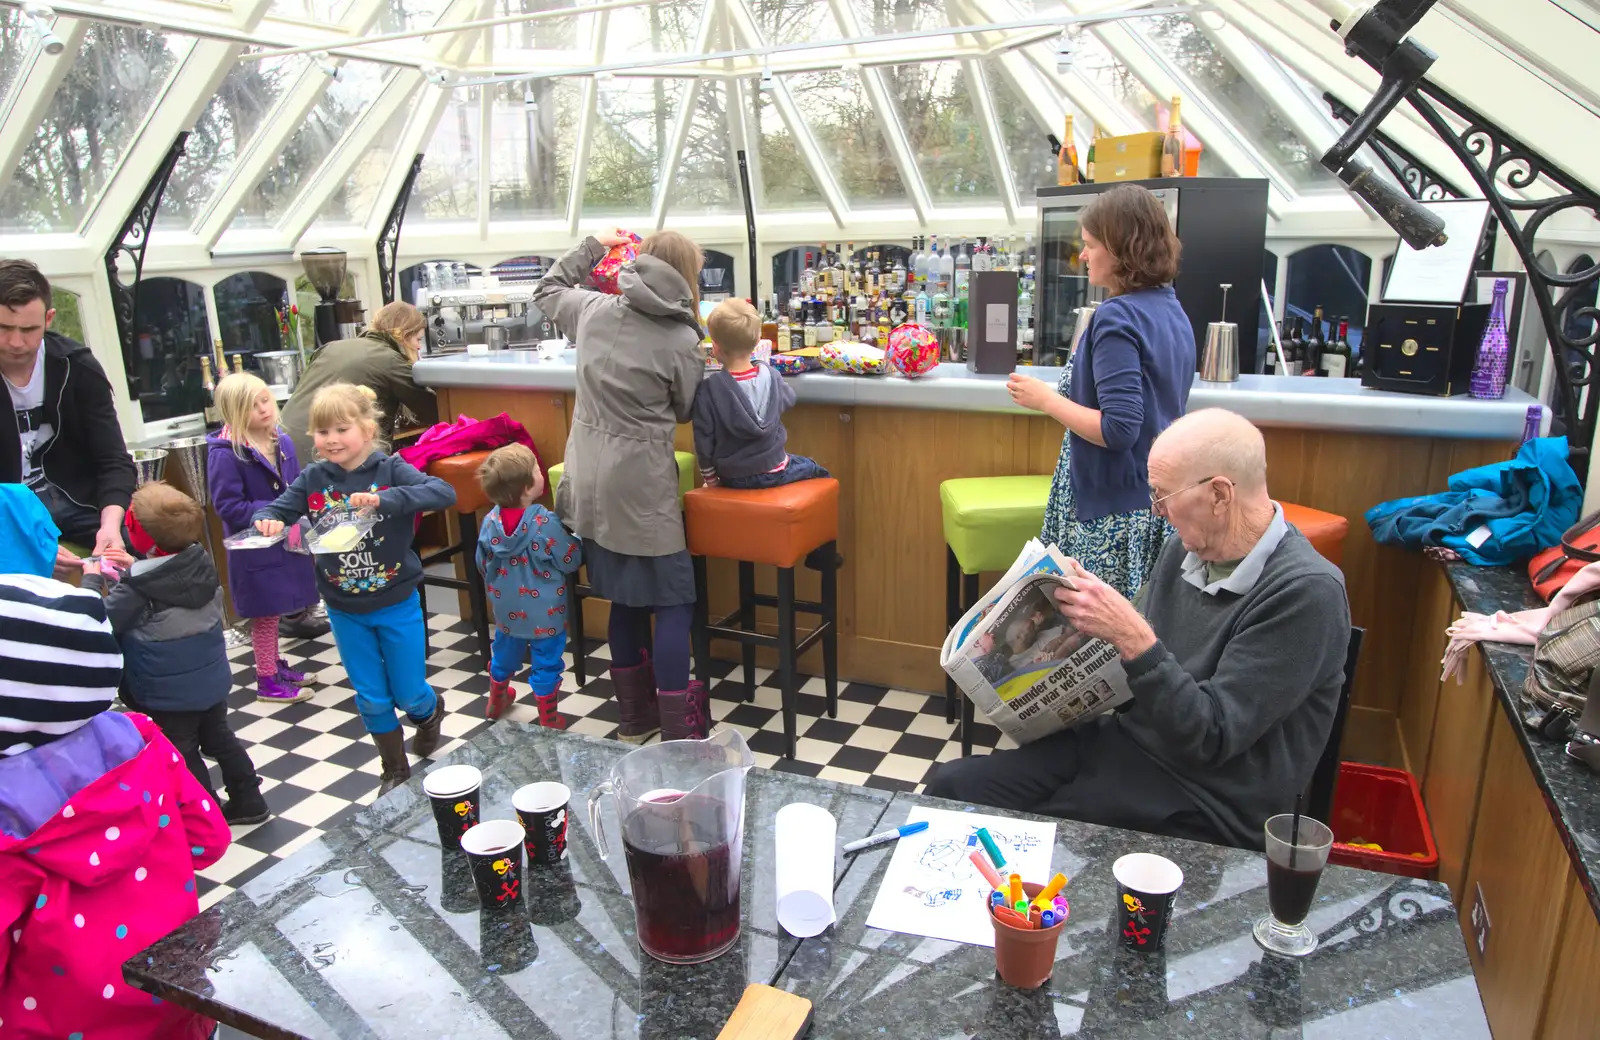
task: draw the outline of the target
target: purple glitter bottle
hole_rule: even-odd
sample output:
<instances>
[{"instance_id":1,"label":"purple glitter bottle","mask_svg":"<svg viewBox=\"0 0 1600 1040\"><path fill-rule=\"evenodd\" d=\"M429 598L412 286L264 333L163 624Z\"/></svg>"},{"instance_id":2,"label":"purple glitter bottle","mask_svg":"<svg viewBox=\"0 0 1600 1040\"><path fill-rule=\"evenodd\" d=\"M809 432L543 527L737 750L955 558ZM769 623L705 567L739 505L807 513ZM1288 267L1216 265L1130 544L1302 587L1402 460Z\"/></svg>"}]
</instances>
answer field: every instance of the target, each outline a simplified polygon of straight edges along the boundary
<instances>
[{"instance_id":1,"label":"purple glitter bottle","mask_svg":"<svg viewBox=\"0 0 1600 1040\"><path fill-rule=\"evenodd\" d=\"M1506 299L1509 283L1508 279L1497 279L1494 286L1491 311L1480 342L1476 362L1470 378L1470 396L1481 399L1501 399L1506 391L1509 348L1509 337L1506 315Z\"/></svg>"}]
</instances>

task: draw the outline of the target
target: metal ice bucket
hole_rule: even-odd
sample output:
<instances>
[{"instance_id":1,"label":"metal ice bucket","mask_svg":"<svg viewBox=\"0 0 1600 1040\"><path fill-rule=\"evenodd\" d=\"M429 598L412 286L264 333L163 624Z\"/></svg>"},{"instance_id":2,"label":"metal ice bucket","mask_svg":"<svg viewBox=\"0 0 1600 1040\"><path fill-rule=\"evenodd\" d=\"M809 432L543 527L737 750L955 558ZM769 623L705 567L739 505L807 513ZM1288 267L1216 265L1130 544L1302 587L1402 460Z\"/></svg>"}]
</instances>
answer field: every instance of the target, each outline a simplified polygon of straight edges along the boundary
<instances>
[{"instance_id":1,"label":"metal ice bucket","mask_svg":"<svg viewBox=\"0 0 1600 1040\"><path fill-rule=\"evenodd\" d=\"M1210 322L1207 328L1207 335L1200 368L1200 379L1206 381L1237 381L1239 373L1238 326L1231 322Z\"/></svg>"},{"instance_id":2,"label":"metal ice bucket","mask_svg":"<svg viewBox=\"0 0 1600 1040\"><path fill-rule=\"evenodd\" d=\"M164 446L171 460L175 460L189 485L192 495L202 507L209 505L207 482L207 443L205 437L186 437L167 442Z\"/></svg>"},{"instance_id":3,"label":"metal ice bucket","mask_svg":"<svg viewBox=\"0 0 1600 1040\"><path fill-rule=\"evenodd\" d=\"M297 351L272 351L256 353L254 357L260 366L264 381L270 385L284 384L292 393L301 373L301 357Z\"/></svg>"},{"instance_id":4,"label":"metal ice bucket","mask_svg":"<svg viewBox=\"0 0 1600 1040\"><path fill-rule=\"evenodd\" d=\"M165 449L134 449L129 451L137 471L137 486L142 487L149 482L162 480L169 453Z\"/></svg>"}]
</instances>

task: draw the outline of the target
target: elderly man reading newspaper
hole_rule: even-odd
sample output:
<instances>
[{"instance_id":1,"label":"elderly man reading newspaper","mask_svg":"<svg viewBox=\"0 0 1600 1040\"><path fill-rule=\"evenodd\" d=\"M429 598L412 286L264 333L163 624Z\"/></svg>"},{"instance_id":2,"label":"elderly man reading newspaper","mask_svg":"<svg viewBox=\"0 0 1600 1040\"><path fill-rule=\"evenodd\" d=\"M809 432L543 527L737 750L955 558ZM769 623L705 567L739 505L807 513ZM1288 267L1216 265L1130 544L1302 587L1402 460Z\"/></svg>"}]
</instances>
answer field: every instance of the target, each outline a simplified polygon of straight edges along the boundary
<instances>
[{"instance_id":1,"label":"elderly man reading newspaper","mask_svg":"<svg viewBox=\"0 0 1600 1040\"><path fill-rule=\"evenodd\" d=\"M1289 525L1267 491L1264 438L1245 418L1211 408L1178 418L1154 443L1148 463L1152 505L1177 529L1162 548L1137 608L1113 589L1074 565L1071 588L1051 588L1061 614L1080 632L1116 647L1132 700L1121 708L1014 749L943 765L926 790L931 795L1182 837L1259 849L1266 818L1292 809L1296 794L1305 788L1328 737L1336 707L1350 625L1342 574Z\"/></svg>"}]
</instances>

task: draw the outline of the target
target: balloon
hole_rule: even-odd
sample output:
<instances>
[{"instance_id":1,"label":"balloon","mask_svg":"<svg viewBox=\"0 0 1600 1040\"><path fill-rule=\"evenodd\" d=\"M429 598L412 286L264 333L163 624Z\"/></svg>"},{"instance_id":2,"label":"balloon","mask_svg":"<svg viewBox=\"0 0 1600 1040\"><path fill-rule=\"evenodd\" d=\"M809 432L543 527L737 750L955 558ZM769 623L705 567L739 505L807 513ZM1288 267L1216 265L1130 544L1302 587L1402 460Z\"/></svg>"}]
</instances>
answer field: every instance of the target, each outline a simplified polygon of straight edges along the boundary
<instances>
[{"instance_id":1,"label":"balloon","mask_svg":"<svg viewBox=\"0 0 1600 1040\"><path fill-rule=\"evenodd\" d=\"M637 234L618 228L615 233L630 237L630 242L611 247L606 254L592 269L590 282L599 291L614 295L621 293L616 280L622 265L635 261L637 254L637 246L642 240Z\"/></svg>"},{"instance_id":2,"label":"balloon","mask_svg":"<svg viewBox=\"0 0 1600 1040\"><path fill-rule=\"evenodd\" d=\"M908 378L915 378L928 372L939 363L939 346L933 333L926 327L908 322L897 327L889 335L887 357L889 365Z\"/></svg>"}]
</instances>

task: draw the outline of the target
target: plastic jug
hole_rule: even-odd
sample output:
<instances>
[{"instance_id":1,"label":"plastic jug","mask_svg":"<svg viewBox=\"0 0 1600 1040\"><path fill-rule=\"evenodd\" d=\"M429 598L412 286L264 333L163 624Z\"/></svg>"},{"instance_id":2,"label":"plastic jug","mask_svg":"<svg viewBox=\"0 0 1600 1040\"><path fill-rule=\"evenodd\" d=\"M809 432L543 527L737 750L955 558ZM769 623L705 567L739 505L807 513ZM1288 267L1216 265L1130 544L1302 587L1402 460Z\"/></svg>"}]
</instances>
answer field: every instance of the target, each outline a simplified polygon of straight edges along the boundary
<instances>
[{"instance_id":1,"label":"plastic jug","mask_svg":"<svg viewBox=\"0 0 1600 1040\"><path fill-rule=\"evenodd\" d=\"M616 763L609 778L588 793L590 822L602 855L610 857L600 818L600 799L609 793L616 802L636 914L636 930L641 948L651 956L668 963L698 963L718 957L736 943L741 927L740 877L742 865L745 775L755 761L740 732L727 728L703 740L668 741L631 751Z\"/></svg>"}]
</instances>

